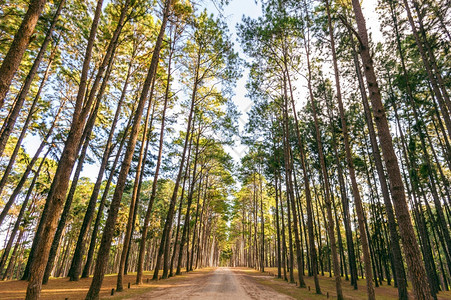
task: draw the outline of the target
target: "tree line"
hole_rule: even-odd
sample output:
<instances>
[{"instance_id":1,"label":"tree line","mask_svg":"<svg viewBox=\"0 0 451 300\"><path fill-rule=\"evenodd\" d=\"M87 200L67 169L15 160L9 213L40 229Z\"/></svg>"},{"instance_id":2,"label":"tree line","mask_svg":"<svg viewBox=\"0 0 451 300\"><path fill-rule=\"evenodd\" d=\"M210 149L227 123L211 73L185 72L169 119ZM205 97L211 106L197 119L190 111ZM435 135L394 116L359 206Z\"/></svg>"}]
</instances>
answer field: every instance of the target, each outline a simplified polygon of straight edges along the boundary
<instances>
[{"instance_id":1,"label":"tree line","mask_svg":"<svg viewBox=\"0 0 451 300\"><path fill-rule=\"evenodd\" d=\"M234 184L233 174L234 165L224 147L232 144L238 113L231 99L233 85L239 76L240 60L234 49L226 24L208 13L197 4L186 1L137 1L131 0L107 1L7 1L1 5L2 18L1 111L2 124L0 145L2 176L0 187L2 198L0 224L5 235L5 243L1 251L0 270L2 278L28 280L26 299L38 299L43 285L52 277L68 277L72 282L92 275L93 279L86 299L97 299L106 273L117 273L117 291L122 291L124 274L137 271L136 284L142 284L146 271L153 270L153 278L159 279L206 266L216 266L220 264L229 207L227 198ZM97 163L90 177L83 177L83 167Z\"/></svg>"},{"instance_id":2,"label":"tree line","mask_svg":"<svg viewBox=\"0 0 451 300\"><path fill-rule=\"evenodd\" d=\"M395 285L400 299L408 299L407 286L415 299L436 299L439 292L450 289L450 206L449 181L450 177L449 114L449 21L446 17L450 7L443 1L378 1L377 10L383 34L381 41L374 41L368 33L367 22L359 1L263 1L262 16L255 19L245 17L237 27L241 45L249 60L248 94L253 103L244 139L250 150L242 160L240 172L241 188L235 196L229 243L229 261L232 266L244 265L264 271L266 267L277 267L277 277L305 287L304 276L313 276L316 294L322 292L318 274L334 277L337 299L344 299L342 285L351 284L355 289L364 284L369 299L375 299L375 288L383 284Z\"/></svg>"}]
</instances>

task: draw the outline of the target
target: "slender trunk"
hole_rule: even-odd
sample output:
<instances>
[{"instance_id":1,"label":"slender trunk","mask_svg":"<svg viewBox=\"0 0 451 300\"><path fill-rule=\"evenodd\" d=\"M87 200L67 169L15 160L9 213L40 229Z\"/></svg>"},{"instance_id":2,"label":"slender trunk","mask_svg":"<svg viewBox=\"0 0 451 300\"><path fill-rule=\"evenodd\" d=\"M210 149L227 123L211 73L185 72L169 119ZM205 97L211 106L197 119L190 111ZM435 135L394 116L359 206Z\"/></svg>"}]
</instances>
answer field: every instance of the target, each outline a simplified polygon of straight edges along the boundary
<instances>
[{"instance_id":1,"label":"slender trunk","mask_svg":"<svg viewBox=\"0 0 451 300\"><path fill-rule=\"evenodd\" d=\"M352 190L360 229L362 250L365 264L365 269L367 285L367 293L368 299L372 300L375 299L375 295L371 273L371 263L368 242L364 226L364 218L365 213L363 209L363 204L357 182L350 144L346 118L345 117L344 109L342 99L339 72L336 55L334 36L334 29L331 18L329 5L329 1L326 0L326 8L328 19L329 36L333 62L336 88L336 96L339 109L343 137L347 164L351 182ZM335 262L334 264L334 271L336 278L339 276L335 267Z\"/></svg>"},{"instance_id":2,"label":"slender trunk","mask_svg":"<svg viewBox=\"0 0 451 300\"><path fill-rule=\"evenodd\" d=\"M406 186L408 194L410 199L413 199L414 209L415 214L419 240L423 257L428 282L430 287L436 287L435 284L436 272L429 240L429 235L427 230L423 212L418 200L419 196L419 188L416 162L414 153L408 150L402 127L401 126L396 102L392 102L394 114L398 128L402 152L403 154L406 166L412 176L408 179L405 171L403 170L404 181L411 184L411 191L408 183ZM431 297L436 299L436 288L431 288Z\"/></svg>"},{"instance_id":3,"label":"slender trunk","mask_svg":"<svg viewBox=\"0 0 451 300\"><path fill-rule=\"evenodd\" d=\"M358 0L352 0L353 7L357 23L360 43L360 51L372 103L373 113L378 130L379 138L388 175L393 201L398 222L410 279L412 283L413 293L417 299L431 299L431 292L428 283L418 244L413 229L404 190L404 186L399 168L398 161L395 153L386 115L384 107L381 100L381 96L369 49L368 36L364 17Z\"/></svg>"},{"instance_id":4,"label":"slender trunk","mask_svg":"<svg viewBox=\"0 0 451 300\"><path fill-rule=\"evenodd\" d=\"M44 274L43 283L46 284L51 271L53 268L54 261L62 233L66 224L67 218L70 211L72 202L74 197L80 174L82 170L84 162L87 152L93 128L94 128L100 106L101 100L105 90L113 64L114 55L111 55L107 71L97 98L93 112L92 112L84 131L82 139L84 141L78 161L78 164L74 175L66 202L58 226L50 251L49 258L47 264L46 270ZM71 280L73 280L74 269L72 264L68 274Z\"/></svg>"},{"instance_id":5,"label":"slender trunk","mask_svg":"<svg viewBox=\"0 0 451 300\"><path fill-rule=\"evenodd\" d=\"M284 93L285 97L284 106L284 119L285 141L285 159L287 191L287 196L288 204L291 205L291 213L293 217L293 225L295 241L297 266L298 268L298 273L299 287L306 287L305 282L303 278L302 261L299 233L298 219L296 210L295 199L293 190L292 175L292 171L293 165L291 159L291 148L289 142L288 110L288 102L289 102L287 90L286 80L284 80ZM289 263L293 266L293 260ZM293 112L294 114L297 112Z\"/></svg>"},{"instance_id":6,"label":"slender trunk","mask_svg":"<svg viewBox=\"0 0 451 300\"><path fill-rule=\"evenodd\" d=\"M400 299L408 299L407 287L407 283L399 239L398 231L388 187L382 162L382 158L379 149L373 122L369 105L365 89L359 61L356 53L353 49L354 62L364 109L366 121L369 132L370 141L379 181L383 196L387 216L390 235L390 247L393 257L396 273L396 280L398 288L398 295Z\"/></svg>"},{"instance_id":7,"label":"slender trunk","mask_svg":"<svg viewBox=\"0 0 451 300\"><path fill-rule=\"evenodd\" d=\"M195 75L194 83L191 100L191 106L188 118L187 127L184 145L177 177L175 183L175 185L171 199L167 217L165 223L163 230L162 237L159 249L155 268L153 278L154 280L158 280L159 269L161 266L161 261L163 254L165 258L164 262L167 262L169 255L169 250L170 234L172 226L173 216L178 192L185 162L186 154L190 134L192 120L194 112L196 98L199 81L198 77L199 75L199 58L197 64ZM166 264L165 263L163 267L165 270Z\"/></svg>"},{"instance_id":8,"label":"slender trunk","mask_svg":"<svg viewBox=\"0 0 451 300\"><path fill-rule=\"evenodd\" d=\"M136 206L139 200L139 194L141 185L144 163L148 153L144 154L146 149L147 152L150 135L148 132L149 128L149 118L152 110L152 119L155 110L156 102L152 101L154 92L155 78L154 79L151 86L146 117L143 125L143 129L140 152L139 151L138 163L136 167L136 171L134 183L128 216L128 218L122 250L120 258L119 269L117 279L116 289L118 292L123 291L123 276L126 271L125 268L125 263L129 249L129 245L133 232L135 213Z\"/></svg>"},{"instance_id":9,"label":"slender trunk","mask_svg":"<svg viewBox=\"0 0 451 300\"><path fill-rule=\"evenodd\" d=\"M418 134L421 143L421 147L423 151L424 161L425 161L432 194L438 218L438 223L441 227L446 241L447 247L444 248L446 256L449 256L449 252L451 249L451 239L448 228L445 218L440 200L438 196L437 189L433 172L433 168L429 154L427 148L425 138L425 133L421 124L419 114L417 110L415 100L412 91L410 87L410 82L405 63L404 56L401 45L400 39L397 33L397 46L401 62L403 72L403 76L406 84L406 88L407 94L416 124L415 128L418 132ZM397 23L395 23L395 28L397 28Z\"/></svg>"},{"instance_id":10,"label":"slender trunk","mask_svg":"<svg viewBox=\"0 0 451 300\"><path fill-rule=\"evenodd\" d=\"M277 237L277 267L278 273L277 277L282 279L281 272L281 245L280 236L279 207L278 202L279 202L278 198L279 196L277 174L275 177L275 185L274 183L275 191L275 199L276 205L275 209L276 217L276 227L277 233L276 231Z\"/></svg>"},{"instance_id":11,"label":"slender trunk","mask_svg":"<svg viewBox=\"0 0 451 300\"><path fill-rule=\"evenodd\" d=\"M332 206L330 194L330 187L325 160L322 147L323 148L316 110L316 106L314 98L311 84L312 78L309 54L309 50L307 50L308 81L308 87L311 101L316 133L316 139L318 146L318 151L322 174L323 175L325 192L325 201L327 212L327 226L330 242L332 258L334 269L335 283L337 294L337 299L343 299L343 295L341 285L341 279L340 275L338 253L337 253L335 237L334 223L332 211ZM309 49L309 46L305 45L306 49Z\"/></svg>"},{"instance_id":12,"label":"slender trunk","mask_svg":"<svg viewBox=\"0 0 451 300\"><path fill-rule=\"evenodd\" d=\"M46 3L46 0L32 0L29 5L26 13L18 30L15 35L7 54L6 54L0 67L0 109L2 108L11 83L16 72L22 60L24 54L27 48L39 17Z\"/></svg>"},{"instance_id":13,"label":"slender trunk","mask_svg":"<svg viewBox=\"0 0 451 300\"><path fill-rule=\"evenodd\" d=\"M51 238L54 234L56 229L56 224L60 215L69 183L70 177L75 161L77 154L78 146L81 142L81 138L87 115L90 110L92 102L83 105L83 101L86 88L86 84L90 61L98 24L101 13L103 0L98 0L93 22L86 51L79 88L75 105L71 127L50 189L41 219L37 234L38 238L36 244L34 253L40 253L32 258L32 264L29 268L29 274L30 278L27 290L26 300L38 299L42 286L42 278L46 266L51 244Z\"/></svg>"},{"instance_id":14,"label":"slender trunk","mask_svg":"<svg viewBox=\"0 0 451 300\"><path fill-rule=\"evenodd\" d=\"M193 166L192 181L190 185L190 189L188 194L187 203L187 209L185 217L183 230L179 250L179 256L177 269L176 274L181 274L181 261L183 257L183 250L185 242L190 238L187 239L188 230L190 225L190 218L191 206L194 192L194 188L196 183L196 179L197 163L199 152L200 129L199 127L199 132L197 136L196 143L195 153ZM201 186L201 178L199 181L199 196L201 192L200 188ZM188 161L187 166L188 168L189 163ZM189 245L187 245L188 250ZM192 148L190 147L189 151ZM189 154L188 157L189 160Z\"/></svg>"},{"instance_id":15,"label":"slender trunk","mask_svg":"<svg viewBox=\"0 0 451 300\"><path fill-rule=\"evenodd\" d=\"M56 52L57 47L55 46L49 58L49 62L37 92L31 105L26 119L21 128L21 132L18 138L13 152L10 157L9 162L6 168L0 181L0 195L7 182L10 173L14 165L17 156L22 145L23 139L25 138L29 125L38 109L37 108L39 98L40 100L40 95L47 79L51 66L53 60ZM3 220L0 215L0 226ZM5 145L8 138L7 136L5 140ZM6 212L10 209L6 205L7 209Z\"/></svg>"},{"instance_id":16,"label":"slender trunk","mask_svg":"<svg viewBox=\"0 0 451 300\"><path fill-rule=\"evenodd\" d=\"M284 213L283 209L282 194L283 196L281 185L282 187L282 181L279 171L276 175L279 179L279 188L280 194L279 192L280 206L281 213L282 233L282 257L283 273L283 277L286 282L288 280L287 275L286 268L287 264L286 262L287 256L286 241L285 228Z\"/></svg>"},{"instance_id":17,"label":"slender trunk","mask_svg":"<svg viewBox=\"0 0 451 300\"><path fill-rule=\"evenodd\" d=\"M139 249L139 252L137 266L137 273L136 284L140 285L142 282L144 263L145 249L145 245L147 238L148 228L150 220L153 205L156 195L157 185L160 167L161 165L162 155L164 140L165 118L167 107L167 103L169 99L170 80L171 72L172 50L170 53L168 65L168 71L167 84L166 88L162 114L161 120L161 124L159 142L159 147L157 160L152 186L151 194L144 221Z\"/></svg>"},{"instance_id":18,"label":"slender trunk","mask_svg":"<svg viewBox=\"0 0 451 300\"><path fill-rule=\"evenodd\" d=\"M100 290L103 280L107 265L111 243L113 236L118 212L128 174L133 156L135 146L143 112L149 89L157 70L160 52L165 30L169 15L169 11L173 0L167 0L165 3L162 22L152 56L151 63L149 69L137 107L133 122L130 138L117 182L106 223L104 232L99 250L97 262L94 273L94 277L87 295L85 299L98 299Z\"/></svg>"},{"instance_id":19,"label":"slender trunk","mask_svg":"<svg viewBox=\"0 0 451 300\"><path fill-rule=\"evenodd\" d=\"M108 138L103 155L97 178L88 204L81 228L78 237L73 257L72 264L74 268L71 280L78 280L78 276L85 247L85 239L93 218L96 204L102 181L107 165L113 149L112 146L112 142L122 106L126 94L131 71L132 58L129 64L126 78L113 120ZM112 168L112 174L113 174L123 146L126 138L128 129L132 118L129 118L124 134L121 140L118 152ZM88 256L82 276L87 278L91 264L93 252L93 248L90 247ZM99 210L100 216L103 208L107 192L112 178L109 178L105 190L106 191L99 206ZM96 239L97 230L94 230L91 238L91 242ZM98 219L96 219L96 224L98 229Z\"/></svg>"},{"instance_id":20,"label":"slender trunk","mask_svg":"<svg viewBox=\"0 0 451 300\"><path fill-rule=\"evenodd\" d=\"M90 272L96 244L98 229L99 231L100 222L103 216L103 211L112 181L115 173L116 167L119 161L128 133L131 123L134 110L133 108L127 124L125 127L123 137L122 137L116 154L115 159L111 168L110 174L106 183L103 194L101 200L99 204L97 215L94 225L89 246L89 248L85 265L83 269L82 278L88 278ZM81 259L84 254L85 248L85 244L84 239L85 239L90 227L95 210L95 205L91 210L87 210L85 217L83 221L85 226L81 225L83 230L84 231L80 230L79 238L79 242L77 242L77 247L79 247L79 251L74 253L74 256L79 255ZM83 232L83 237L80 236ZM110 152L114 151L112 148Z\"/></svg>"},{"instance_id":21,"label":"slender trunk","mask_svg":"<svg viewBox=\"0 0 451 300\"><path fill-rule=\"evenodd\" d=\"M308 171L306 164L306 158L304 146L302 138L300 133L299 126L293 93L291 81L286 65L285 64L291 99L292 112L294 117L296 133L300 155L301 166L303 171L303 175L305 192L306 199L307 213L307 223L309 239L309 243L311 263L311 269L314 279L315 287L315 291L317 294L321 294L321 290L318 278L318 274L317 255L316 249L314 241L313 224L313 219L312 200L310 186L310 181Z\"/></svg>"},{"instance_id":22,"label":"slender trunk","mask_svg":"<svg viewBox=\"0 0 451 300\"><path fill-rule=\"evenodd\" d=\"M33 81L36 74L43 59L49 44L52 39L52 35L66 0L61 0L53 17L51 24L46 33L45 38L30 70L27 76L7 119L5 121L2 127L0 138L0 156L2 155L9 137L14 127L16 121ZM55 45L49 60L49 64L41 82L45 82L45 78L47 77L48 71L56 51L56 47ZM39 95L42 88L42 83L37 94L36 98L39 98ZM30 108L31 114L33 112Z\"/></svg>"}]
</instances>

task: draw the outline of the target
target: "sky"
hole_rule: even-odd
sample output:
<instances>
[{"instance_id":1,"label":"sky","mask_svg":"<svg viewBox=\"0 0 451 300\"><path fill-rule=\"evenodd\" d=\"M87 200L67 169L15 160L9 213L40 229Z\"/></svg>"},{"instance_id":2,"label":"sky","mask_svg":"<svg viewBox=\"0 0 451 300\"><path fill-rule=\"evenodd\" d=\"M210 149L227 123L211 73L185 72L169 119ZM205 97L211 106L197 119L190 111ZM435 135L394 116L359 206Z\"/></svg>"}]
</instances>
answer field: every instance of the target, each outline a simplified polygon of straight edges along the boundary
<instances>
[{"instance_id":1,"label":"sky","mask_svg":"<svg viewBox=\"0 0 451 300\"><path fill-rule=\"evenodd\" d=\"M205 8L211 13L218 17L221 16L226 23L227 23L235 45L235 50L239 53L241 58L247 59L240 47L236 31L236 25L241 22L243 15L253 18L258 18L261 14L261 6L254 0L231 0L229 5L225 6L221 12L218 8L211 0L206 0L204 3ZM250 110L252 106L252 101L246 96L247 92L245 87L248 75L248 71L242 67L243 72L241 77L236 84L235 94L232 99L241 114L238 121L239 131L240 135L243 131L248 119L247 114ZM379 30L380 26L375 8L377 4L377 0L363 0L362 4L364 16L366 17L368 29L375 41L379 41L383 38ZM234 146L230 147L226 146L225 150L229 153L236 163L239 163L241 158L246 154L247 148L240 143L239 137L236 137ZM99 162L92 164L85 164L81 176L88 177L93 181L96 179L99 167ZM39 137L28 137L24 146L28 153L34 153L40 143Z\"/></svg>"},{"instance_id":2,"label":"sky","mask_svg":"<svg viewBox=\"0 0 451 300\"><path fill-rule=\"evenodd\" d=\"M229 5L225 7L221 13L229 27L231 33L232 33L236 51L240 54L241 58L246 59L246 56L243 52L240 47L236 30L236 25L241 22L243 15L253 18L258 18L261 14L261 6L257 4L255 0L231 0ZM241 134L248 119L247 114L250 110L252 106L252 102L246 95L247 93L245 85L247 81L248 73L245 69L242 76L238 82L233 99L232 99L241 113L241 115L238 121L239 131ZM377 14L375 11L377 4L377 0L363 0L362 7L363 13L366 18L368 30L372 35L373 40L378 41L382 40L382 35L379 29L380 27ZM235 162L239 162L245 154L248 148L240 143L239 138L236 138L236 144L232 147L226 147L226 151L231 155ZM208 11L218 16L220 14L216 6L209 0L206 6Z\"/></svg>"}]
</instances>

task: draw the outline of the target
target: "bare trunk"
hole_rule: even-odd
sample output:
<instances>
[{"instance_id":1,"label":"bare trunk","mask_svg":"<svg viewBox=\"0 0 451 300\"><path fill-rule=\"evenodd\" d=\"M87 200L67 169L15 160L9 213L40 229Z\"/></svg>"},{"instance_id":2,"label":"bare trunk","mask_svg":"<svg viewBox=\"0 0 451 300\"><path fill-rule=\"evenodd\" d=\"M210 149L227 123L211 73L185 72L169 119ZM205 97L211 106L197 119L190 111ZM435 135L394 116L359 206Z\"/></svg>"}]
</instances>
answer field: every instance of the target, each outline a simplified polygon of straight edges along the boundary
<instances>
[{"instance_id":1,"label":"bare trunk","mask_svg":"<svg viewBox=\"0 0 451 300\"><path fill-rule=\"evenodd\" d=\"M71 126L51 187L48 195L45 207L41 217L41 227L41 232L37 241L34 253L40 253L32 258L32 264L29 272L30 278L27 290L26 300L38 299L42 286L42 278L46 266L52 240L51 239L55 232L57 223L66 194L69 183L70 176L76 159L78 147L84 127L87 114L89 113L92 101L83 105L83 101L86 88L86 81L89 69L90 60L97 29L98 22L100 18L103 0L99 0L96 9L85 56L81 78Z\"/></svg>"},{"instance_id":2,"label":"bare trunk","mask_svg":"<svg viewBox=\"0 0 451 300\"><path fill-rule=\"evenodd\" d=\"M11 83L16 72L21 62L24 53L27 48L39 17L45 5L46 0L32 0L29 5L28 9L17 32L5 57L0 68L0 109L2 108Z\"/></svg>"},{"instance_id":3,"label":"bare trunk","mask_svg":"<svg viewBox=\"0 0 451 300\"><path fill-rule=\"evenodd\" d=\"M12 108L8 117L5 121L2 127L0 139L0 156L2 155L8 139L13 129L18 116L21 109L32 84L33 80L44 57L45 53L52 38L52 34L57 23L62 9L65 3L65 0L61 0L54 15L53 19L49 28L47 31L46 36L37 55L31 68L27 76L14 105ZM49 59L49 64L48 68L51 64L56 48L56 44ZM49 71L47 70L44 75L42 82L45 82L45 79ZM40 87L37 95L39 95L42 87ZM38 96L35 98L39 98Z\"/></svg>"},{"instance_id":4,"label":"bare trunk","mask_svg":"<svg viewBox=\"0 0 451 300\"><path fill-rule=\"evenodd\" d=\"M128 174L137 140L137 136L145 104L149 91L149 89L157 70L159 59L160 51L172 1L167 0L164 9L162 22L152 56L151 64L148 72L140 98L133 122L130 138L121 168L112 201L110 206L110 210L105 224L105 228L99 249L96 267L95 266L94 277L87 295L85 299L98 299L100 290L102 284L108 261L109 254L118 212Z\"/></svg>"},{"instance_id":5,"label":"bare trunk","mask_svg":"<svg viewBox=\"0 0 451 300\"><path fill-rule=\"evenodd\" d=\"M135 212L136 208L135 207L139 199L139 194L141 183L144 165L145 165L145 157L148 155L144 153L145 149L147 151L150 136L148 132L149 128L149 121L150 113L153 109L152 115L152 119L156 104L156 102L152 103L155 81L154 77L151 87L146 117L143 126L143 131L142 136L140 153L139 154L134 183L130 205L127 224L125 234L124 241L121 254L117 279L116 290L119 291L123 291L123 276L126 271L125 266L126 261L129 248L129 242L131 238L133 231Z\"/></svg>"},{"instance_id":6,"label":"bare trunk","mask_svg":"<svg viewBox=\"0 0 451 300\"><path fill-rule=\"evenodd\" d=\"M153 204L155 199L159 172L161 164L163 147L164 140L165 118L167 108L167 104L169 96L170 81L171 71L171 62L172 54L169 58L168 69L168 76L167 85L165 93L165 97L161 121L160 135L158 155L152 186L151 194L144 221L139 249L139 253L137 265L137 273L136 284L142 284L143 271L145 250L148 228L150 220Z\"/></svg>"},{"instance_id":7,"label":"bare trunk","mask_svg":"<svg viewBox=\"0 0 451 300\"><path fill-rule=\"evenodd\" d=\"M381 100L381 96L369 49L368 36L365 23L360 4L358 0L352 0L352 3L357 23L360 41L360 51L362 59L369 92L372 103L373 113L378 130L379 138L387 171L396 214L398 221L401 237L403 244L403 249L407 263L410 280L411 280L414 294L417 299L431 299L431 292L428 283L418 244L413 229L404 190L404 185L402 180L397 158L395 153L386 115L384 107Z\"/></svg>"},{"instance_id":8,"label":"bare trunk","mask_svg":"<svg viewBox=\"0 0 451 300\"><path fill-rule=\"evenodd\" d=\"M365 264L365 275L367 283L367 289L368 299L372 300L375 299L375 294L372 279L371 261L370 257L368 241L365 231L364 223L365 213L363 209L363 204L358 186L353 162L352 155L344 109L342 99L339 72L336 55L334 36L334 29L331 18L328 0L326 0L326 8L328 19L328 24L331 50L334 70L336 89L336 93L340 116L347 164L351 182L352 189L358 220L361 239L362 250ZM334 268L334 273L338 273L335 267ZM335 274L336 278L339 274Z\"/></svg>"}]
</instances>

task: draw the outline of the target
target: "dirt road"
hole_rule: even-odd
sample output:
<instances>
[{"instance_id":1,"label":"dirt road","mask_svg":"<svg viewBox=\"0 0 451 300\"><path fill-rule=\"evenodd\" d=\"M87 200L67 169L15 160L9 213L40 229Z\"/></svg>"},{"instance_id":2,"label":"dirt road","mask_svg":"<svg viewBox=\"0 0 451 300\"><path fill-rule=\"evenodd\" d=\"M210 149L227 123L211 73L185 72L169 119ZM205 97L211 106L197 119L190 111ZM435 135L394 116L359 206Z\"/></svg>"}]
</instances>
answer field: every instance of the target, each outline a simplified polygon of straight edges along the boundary
<instances>
[{"instance_id":1,"label":"dirt road","mask_svg":"<svg viewBox=\"0 0 451 300\"><path fill-rule=\"evenodd\" d=\"M293 299L285 295L280 294L273 290L265 286L258 284L246 275L228 268L219 268L211 272L201 276L193 276L175 286L169 287L162 287L134 298L132 299L184 299L205 300L209 299L232 300L265 299L274 299L278 300Z\"/></svg>"}]
</instances>

